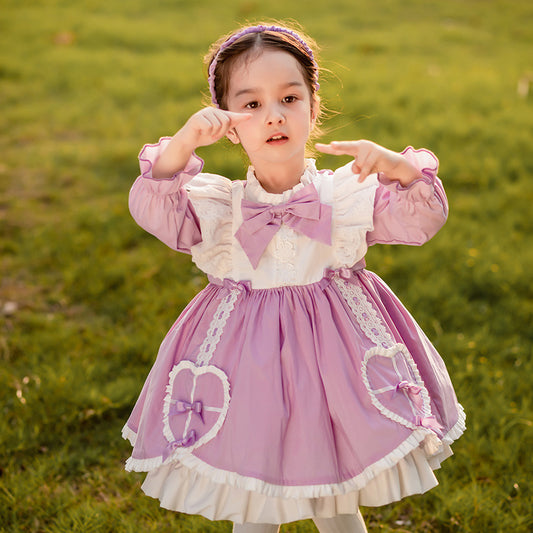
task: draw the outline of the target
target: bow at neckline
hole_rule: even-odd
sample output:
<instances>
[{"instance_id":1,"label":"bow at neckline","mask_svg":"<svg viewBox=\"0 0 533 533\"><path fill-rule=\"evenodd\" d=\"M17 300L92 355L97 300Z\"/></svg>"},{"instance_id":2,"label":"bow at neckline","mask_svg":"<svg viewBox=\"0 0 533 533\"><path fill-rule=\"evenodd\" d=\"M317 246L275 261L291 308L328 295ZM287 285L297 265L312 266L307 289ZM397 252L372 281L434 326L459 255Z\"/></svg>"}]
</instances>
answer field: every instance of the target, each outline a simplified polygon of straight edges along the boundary
<instances>
[{"instance_id":1,"label":"bow at neckline","mask_svg":"<svg viewBox=\"0 0 533 533\"><path fill-rule=\"evenodd\" d=\"M254 269L257 268L260 259L269 243L280 228L282 224L286 224L297 232L320 242L331 245L331 232L332 210L331 206L321 203L316 188L312 182L292 194L288 200L282 203L274 205L243 199L241 203L243 222L237 231L235 235L249 259Z\"/></svg>"}]
</instances>

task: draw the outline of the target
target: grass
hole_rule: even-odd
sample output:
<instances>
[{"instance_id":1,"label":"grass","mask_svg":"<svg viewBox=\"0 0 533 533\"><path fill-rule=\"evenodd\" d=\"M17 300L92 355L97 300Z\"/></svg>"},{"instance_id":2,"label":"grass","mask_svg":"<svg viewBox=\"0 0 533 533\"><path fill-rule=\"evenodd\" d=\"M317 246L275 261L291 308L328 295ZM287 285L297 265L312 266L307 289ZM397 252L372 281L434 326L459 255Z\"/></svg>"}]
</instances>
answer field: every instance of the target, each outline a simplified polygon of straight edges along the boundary
<instances>
[{"instance_id":1,"label":"grass","mask_svg":"<svg viewBox=\"0 0 533 533\"><path fill-rule=\"evenodd\" d=\"M127 191L138 171L136 156L142 144L174 132L201 103L206 84L200 60L210 42L242 21L269 17L298 20L322 46L323 97L333 113L326 123L326 139L369 138L393 149L426 146L438 154L451 206L449 222L424 248L377 247L368 253L368 267L382 275L417 318L442 353L468 416L468 430L454 447L455 454L438 473L440 486L429 493L378 509L363 509L370 531L462 532L529 531L533 528L531 487L533 298L532 279L533 124L532 4L527 0L371 2L347 0L299 3L242 1L215 2L86 0L83 4L59 0L4 0L0 14L0 255L0 532L31 532L230 531L231 525L165 511L138 490L142 477L122 471L130 446L120 438L120 429L127 418L165 332L205 280L186 256L175 254L136 227L127 211ZM238 151L219 145L201 150L210 170L240 176L246 166ZM309 520L282 526L282 532L314 531ZM340 166L341 161L323 156L319 162L322 167Z\"/></svg>"}]
</instances>

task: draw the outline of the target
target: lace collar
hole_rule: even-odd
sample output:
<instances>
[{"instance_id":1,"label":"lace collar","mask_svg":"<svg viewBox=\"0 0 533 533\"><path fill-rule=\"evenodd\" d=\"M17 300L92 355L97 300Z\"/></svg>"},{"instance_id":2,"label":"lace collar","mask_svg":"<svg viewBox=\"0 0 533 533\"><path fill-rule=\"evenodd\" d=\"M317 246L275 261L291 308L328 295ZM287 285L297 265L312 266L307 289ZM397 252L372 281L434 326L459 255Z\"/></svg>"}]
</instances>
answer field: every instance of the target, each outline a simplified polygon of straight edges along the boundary
<instances>
[{"instance_id":1,"label":"lace collar","mask_svg":"<svg viewBox=\"0 0 533 533\"><path fill-rule=\"evenodd\" d=\"M300 182L293 187L281 193L270 193L264 190L262 186L256 177L253 166L248 168L245 192L245 196L248 200L275 205L288 201L293 194L312 182L313 182L317 174L317 171L314 159L306 159L306 166L303 174L300 179Z\"/></svg>"}]
</instances>

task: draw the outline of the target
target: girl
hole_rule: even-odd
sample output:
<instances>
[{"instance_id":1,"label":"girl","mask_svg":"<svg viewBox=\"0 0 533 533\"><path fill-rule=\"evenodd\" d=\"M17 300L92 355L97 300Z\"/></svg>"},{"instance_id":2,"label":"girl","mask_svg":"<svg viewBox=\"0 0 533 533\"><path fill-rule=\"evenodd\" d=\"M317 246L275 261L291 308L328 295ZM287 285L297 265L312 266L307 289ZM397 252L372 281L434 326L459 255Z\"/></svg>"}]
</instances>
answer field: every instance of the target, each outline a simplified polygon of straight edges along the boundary
<instances>
[{"instance_id":1,"label":"girl","mask_svg":"<svg viewBox=\"0 0 533 533\"><path fill-rule=\"evenodd\" d=\"M137 223L175 250L190 253L195 264L209 276L209 284L190 303L163 341L157 358L124 431L134 447L126 469L149 472L142 489L168 509L235 522L234 531L276 532L281 523L312 517L320 532L366 531L358 506L379 506L436 486L434 471L451 452L449 445L465 430L463 410L457 401L443 362L418 325L381 279L363 267L367 246L377 243L424 244L446 222L447 198L436 174L438 162L430 152L409 147L400 155L366 140L316 145L324 153L353 156L353 162L334 171L316 169L313 159L305 159L306 144L320 114L318 68L308 40L286 27L256 26L244 28L214 45L208 68L213 105L199 111L172 137L144 147L139 156L141 172L130 193L130 209ZM193 153L197 147L213 144L224 137L244 148L251 162L245 181L202 172L203 162Z\"/></svg>"}]
</instances>

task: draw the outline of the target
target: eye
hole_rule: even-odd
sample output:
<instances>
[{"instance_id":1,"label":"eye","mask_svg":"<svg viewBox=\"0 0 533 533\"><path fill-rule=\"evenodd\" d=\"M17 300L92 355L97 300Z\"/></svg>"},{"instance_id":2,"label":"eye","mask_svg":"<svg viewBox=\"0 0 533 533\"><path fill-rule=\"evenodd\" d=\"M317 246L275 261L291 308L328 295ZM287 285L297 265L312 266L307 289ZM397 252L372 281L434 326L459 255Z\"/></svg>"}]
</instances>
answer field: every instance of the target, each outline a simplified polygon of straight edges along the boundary
<instances>
[{"instance_id":1,"label":"eye","mask_svg":"<svg viewBox=\"0 0 533 533\"><path fill-rule=\"evenodd\" d=\"M255 101L254 101L247 103L245 106L245 108L252 109L257 109L259 106L259 102Z\"/></svg>"},{"instance_id":2,"label":"eye","mask_svg":"<svg viewBox=\"0 0 533 533\"><path fill-rule=\"evenodd\" d=\"M289 104L294 102L297 100L297 96L293 95L291 95L283 98L283 102Z\"/></svg>"}]
</instances>

